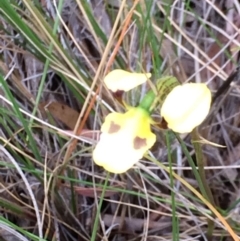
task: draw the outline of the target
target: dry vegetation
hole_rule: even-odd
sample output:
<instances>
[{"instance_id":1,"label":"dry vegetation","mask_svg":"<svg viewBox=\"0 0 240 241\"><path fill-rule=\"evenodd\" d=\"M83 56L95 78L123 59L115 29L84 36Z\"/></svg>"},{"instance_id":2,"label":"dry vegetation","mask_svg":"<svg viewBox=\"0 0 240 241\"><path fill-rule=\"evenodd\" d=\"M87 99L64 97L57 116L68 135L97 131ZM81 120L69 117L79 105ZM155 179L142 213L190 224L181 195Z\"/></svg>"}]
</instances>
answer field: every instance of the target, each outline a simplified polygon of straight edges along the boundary
<instances>
[{"instance_id":1,"label":"dry vegetation","mask_svg":"<svg viewBox=\"0 0 240 241\"><path fill-rule=\"evenodd\" d=\"M239 81L236 77L227 92L222 95L212 107L211 114L199 130L201 136L211 142L226 146L223 148L208 144L203 145L207 181L214 197L214 206L223 218L217 218L205 204L183 182L184 180L199 192L198 183L178 142L172 137L172 154L174 170L179 178L174 178L174 188L171 187L172 175L145 159L127 173L120 175L107 174L102 168L93 165L91 153L96 141L96 135L106 114L113 110L124 111L109 92L103 87L101 80L105 73L114 68L121 68L133 71L149 71L155 74L153 80L165 74L172 74L182 82L206 82L211 88L213 95L237 66L239 49L240 3L236 0L192 0L188 1L154 0L125 1L111 0L67 0L63 1L45 0L1 0L0 7L0 70L6 81L1 80L0 97L0 133L1 147L0 205L1 213L0 220L1 240L59 240L63 241L88 240L152 240L207 240L206 236L208 217L214 220L213 240L233 240L233 235L221 220L225 219L236 235L240 235L239 223L240 219L239 201L240 117ZM163 130L155 130L158 136L158 140L150 155L168 167L167 149ZM134 106L149 86L143 86L125 97ZM181 136L194 160L194 152L189 135ZM172 203L171 189L176 194ZM155 117L160 115L156 110Z\"/></svg>"}]
</instances>

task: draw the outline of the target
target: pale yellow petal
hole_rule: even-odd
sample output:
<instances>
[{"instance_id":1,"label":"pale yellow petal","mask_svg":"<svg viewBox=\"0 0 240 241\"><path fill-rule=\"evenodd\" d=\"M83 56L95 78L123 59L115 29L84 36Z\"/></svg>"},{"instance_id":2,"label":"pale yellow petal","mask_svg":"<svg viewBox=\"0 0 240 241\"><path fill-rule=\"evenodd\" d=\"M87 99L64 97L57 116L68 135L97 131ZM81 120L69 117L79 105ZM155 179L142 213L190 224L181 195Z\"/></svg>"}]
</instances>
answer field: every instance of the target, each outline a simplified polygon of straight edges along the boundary
<instances>
[{"instance_id":1,"label":"pale yellow petal","mask_svg":"<svg viewBox=\"0 0 240 241\"><path fill-rule=\"evenodd\" d=\"M101 127L101 132L108 133L112 126L112 125L116 124L114 125L119 125L120 127L124 125L126 119L124 114L123 113L119 113L116 112L108 114L105 118L105 120Z\"/></svg>"},{"instance_id":2,"label":"pale yellow petal","mask_svg":"<svg viewBox=\"0 0 240 241\"><path fill-rule=\"evenodd\" d=\"M93 159L96 164L101 166L108 171L115 173L121 173L125 172L129 169L142 158L146 151L152 147L156 140L156 137L151 131L150 125L151 119L148 113L144 110L138 107L139 108L132 108L124 114L118 113L112 113L107 116L103 125L101 129L102 133L100 139L93 152Z\"/></svg>"},{"instance_id":3,"label":"pale yellow petal","mask_svg":"<svg viewBox=\"0 0 240 241\"><path fill-rule=\"evenodd\" d=\"M181 85L176 87L169 93L162 106L161 111L161 116L165 119L168 124L169 128L176 132L182 133L186 133L190 132L197 126L201 124L208 114L210 109L211 103L211 92L208 87L204 84L192 83Z\"/></svg>"},{"instance_id":4,"label":"pale yellow petal","mask_svg":"<svg viewBox=\"0 0 240 241\"><path fill-rule=\"evenodd\" d=\"M119 69L115 69L107 74L104 79L104 83L106 84L107 88L114 92L119 91L117 90L124 91L128 91L144 83L151 77L151 73L133 73L123 70Z\"/></svg>"},{"instance_id":5,"label":"pale yellow petal","mask_svg":"<svg viewBox=\"0 0 240 241\"><path fill-rule=\"evenodd\" d=\"M128 137L122 134L118 135L117 134L111 135L105 133L101 133L100 140L93 152L93 159L96 164L103 167L107 171L118 174L125 172L130 169L133 165L139 161L143 154L138 151L133 150L131 140L125 138Z\"/></svg>"}]
</instances>

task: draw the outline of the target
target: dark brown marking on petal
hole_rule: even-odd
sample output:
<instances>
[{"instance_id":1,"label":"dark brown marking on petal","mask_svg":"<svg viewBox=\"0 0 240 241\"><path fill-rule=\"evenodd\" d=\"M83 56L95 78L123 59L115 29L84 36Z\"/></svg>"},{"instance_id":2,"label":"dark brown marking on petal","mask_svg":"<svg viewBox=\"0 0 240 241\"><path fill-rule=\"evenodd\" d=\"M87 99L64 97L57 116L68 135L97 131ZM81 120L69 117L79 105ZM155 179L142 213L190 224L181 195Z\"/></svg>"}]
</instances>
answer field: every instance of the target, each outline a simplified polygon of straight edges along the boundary
<instances>
[{"instance_id":1,"label":"dark brown marking on petal","mask_svg":"<svg viewBox=\"0 0 240 241\"><path fill-rule=\"evenodd\" d=\"M117 92L113 92L113 95L116 100L121 104L124 105L123 101L123 97L124 91L120 90L115 91Z\"/></svg>"},{"instance_id":2,"label":"dark brown marking on petal","mask_svg":"<svg viewBox=\"0 0 240 241\"><path fill-rule=\"evenodd\" d=\"M160 127L160 128L164 129L168 129L168 124L164 118L162 116L162 119L159 125Z\"/></svg>"},{"instance_id":3,"label":"dark brown marking on petal","mask_svg":"<svg viewBox=\"0 0 240 241\"><path fill-rule=\"evenodd\" d=\"M137 150L142 148L143 147L147 145L146 138L135 137L133 142L134 144L134 149L136 149Z\"/></svg>"},{"instance_id":4,"label":"dark brown marking on petal","mask_svg":"<svg viewBox=\"0 0 240 241\"><path fill-rule=\"evenodd\" d=\"M108 131L109 134L111 134L115 133L119 131L121 127L120 125L114 123L114 121L111 121L110 127Z\"/></svg>"},{"instance_id":5,"label":"dark brown marking on petal","mask_svg":"<svg viewBox=\"0 0 240 241\"><path fill-rule=\"evenodd\" d=\"M115 91L117 92L113 92L114 97L119 99L120 97L121 99L124 93L124 91L120 90Z\"/></svg>"}]
</instances>

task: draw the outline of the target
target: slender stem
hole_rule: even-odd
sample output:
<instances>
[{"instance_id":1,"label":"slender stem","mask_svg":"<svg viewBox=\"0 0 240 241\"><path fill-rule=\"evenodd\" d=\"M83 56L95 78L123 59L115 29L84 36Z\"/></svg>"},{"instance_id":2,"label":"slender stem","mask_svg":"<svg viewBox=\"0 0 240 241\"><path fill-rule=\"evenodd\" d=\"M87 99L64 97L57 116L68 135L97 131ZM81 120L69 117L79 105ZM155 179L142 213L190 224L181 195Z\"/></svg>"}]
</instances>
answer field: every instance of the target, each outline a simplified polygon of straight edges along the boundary
<instances>
[{"instance_id":1,"label":"slender stem","mask_svg":"<svg viewBox=\"0 0 240 241\"><path fill-rule=\"evenodd\" d=\"M205 192L201 194L214 206L215 206L214 199L210 188L207 182L204 168L205 164L205 159L201 147L199 134L196 128L192 131L191 135L192 141L193 146L194 146L197 163L198 167L198 171L203 185L205 190ZM212 239L212 235L214 228L214 221L210 219L208 219L208 225L207 236L208 240L211 240Z\"/></svg>"},{"instance_id":2,"label":"slender stem","mask_svg":"<svg viewBox=\"0 0 240 241\"><path fill-rule=\"evenodd\" d=\"M172 212L172 229L173 241L178 240L179 240L178 229L177 224L178 226L178 218L176 214L176 204L175 197L174 180L172 166L172 157L171 148L170 137L170 133L168 130L166 133L166 142L168 151L168 155L169 171L170 177L171 193Z\"/></svg>"},{"instance_id":3,"label":"slender stem","mask_svg":"<svg viewBox=\"0 0 240 241\"><path fill-rule=\"evenodd\" d=\"M192 169L194 175L196 179L199 186L200 191L203 195L205 198L207 195L207 193L206 192L203 184L199 173L191 156L185 144L182 140L178 134L173 132L175 136L180 144L183 151L188 161L188 162Z\"/></svg>"},{"instance_id":4,"label":"slender stem","mask_svg":"<svg viewBox=\"0 0 240 241\"><path fill-rule=\"evenodd\" d=\"M154 94L153 90L151 90L147 92L143 99L140 103L139 106L146 110L146 111L150 111L152 104L153 104L156 97L155 92Z\"/></svg>"},{"instance_id":5,"label":"slender stem","mask_svg":"<svg viewBox=\"0 0 240 241\"><path fill-rule=\"evenodd\" d=\"M110 174L108 171L107 174L104 184L100 199L99 203L97 207L97 210L95 218L93 227L92 232L91 241L95 241L96 239L98 227L101 211L102 206L105 194L105 193L108 183L110 175Z\"/></svg>"}]
</instances>

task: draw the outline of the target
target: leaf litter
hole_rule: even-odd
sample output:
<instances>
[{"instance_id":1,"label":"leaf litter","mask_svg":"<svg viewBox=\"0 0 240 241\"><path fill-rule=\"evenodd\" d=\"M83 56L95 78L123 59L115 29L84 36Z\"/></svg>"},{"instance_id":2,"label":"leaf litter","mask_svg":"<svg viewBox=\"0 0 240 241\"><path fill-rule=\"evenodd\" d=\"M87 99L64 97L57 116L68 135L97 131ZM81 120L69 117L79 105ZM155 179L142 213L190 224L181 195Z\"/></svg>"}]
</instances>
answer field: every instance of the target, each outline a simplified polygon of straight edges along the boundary
<instances>
[{"instance_id":1,"label":"leaf litter","mask_svg":"<svg viewBox=\"0 0 240 241\"><path fill-rule=\"evenodd\" d=\"M22 124L11 107L4 101L8 96L1 88L1 140L22 169L37 200L43 220L42 229L47 240L86 240L90 240L96 213L96 205L102 192L106 175L102 169L92 165L91 153L92 147L84 142L79 142L68 163L64 165L64 154L68 143L64 137L41 124L34 122L31 130L43 162L37 160L27 142L26 134L22 128ZM160 43L162 37L162 44L157 54L163 59L161 70L166 74L173 74L182 82L207 82L212 90L213 95L235 68L239 57L239 36L238 31L240 23L238 14L239 2L234 0L213 2L208 0L174 1L157 1L152 1L151 12L154 35ZM142 160L146 170L136 168L125 174L111 176L103 201L101 212L101 224L98 229L98 240L132 240L172 240L170 183L168 175L148 161ZM239 222L239 144L240 111L239 106L239 77L231 85L230 90L219 97L219 101L213 107L213 113L199 130L203 138L220 146L204 145L204 156L206 160L207 179L218 207L227 213L228 219L236 229ZM5 30L0 34L1 52L0 68L19 107L28 113L32 113L44 69L44 61L24 44L25 38L1 16L0 21ZM95 31L83 3L74 0L64 2L62 17L75 42L61 24L58 30L58 38L63 48L67 50L73 61L82 71L89 86L96 73L106 44ZM53 63L47 73L37 113L38 118L62 130L73 131L78 121L79 114L83 107L86 94L71 78L63 79L62 74L75 76L73 72ZM2 217L38 236L35 212L32 202L18 172L11 164L7 157L1 154L1 190L0 197ZM179 233L179 240L201 240L206 230L206 217L203 213L208 213L203 204L195 199L187 198L190 192L180 183L177 187L176 196ZM140 40L142 19L138 18L140 13L139 9L135 9L134 17L116 56L122 60L127 70L138 70L140 62L142 68L151 71L153 67L151 46L146 42L142 47ZM111 33L116 16L121 7L121 1L92 1L88 5L98 26L108 39ZM95 131L99 128L108 110L99 101L93 105L93 112L89 115L82 132L93 144L96 140ZM172 143L174 152L175 170L198 190L197 184L185 158L179 150L177 143ZM152 154L163 162L167 164L167 152L161 131L158 135L158 142ZM44 11L49 24L56 15L56 10L52 1L40 1L40 6ZM22 236L17 237L15 232L1 225L1 237L5 240L25 240ZM221 235L225 236L225 240L232 240L215 219L214 241ZM26 1L22 1L20 16L28 18L30 28L35 25L31 23L31 13L25 5ZM100 96L116 109L116 104L107 90L103 87ZM168 2L172 3L168 17L172 27L163 30ZM119 29L123 26L125 18L131 4L127 3L123 9ZM39 29L31 29L38 32L47 47L50 42ZM189 137L183 136L190 152L194 156ZM57 49L55 47L53 53L66 65ZM139 1L140 6L146 10L148 1ZM56 177L63 166L63 170L58 178L62 181L56 185ZM26 160L31 160L35 170L26 164ZM76 92L83 97L82 103L76 97ZM119 36L117 32L113 41L113 47ZM115 61L113 68L120 67L119 62ZM38 179L36 173L41 175L43 183ZM139 60L139 48L142 54ZM102 87L100 77L98 85ZM46 116L46 110L51 114Z\"/></svg>"}]
</instances>

